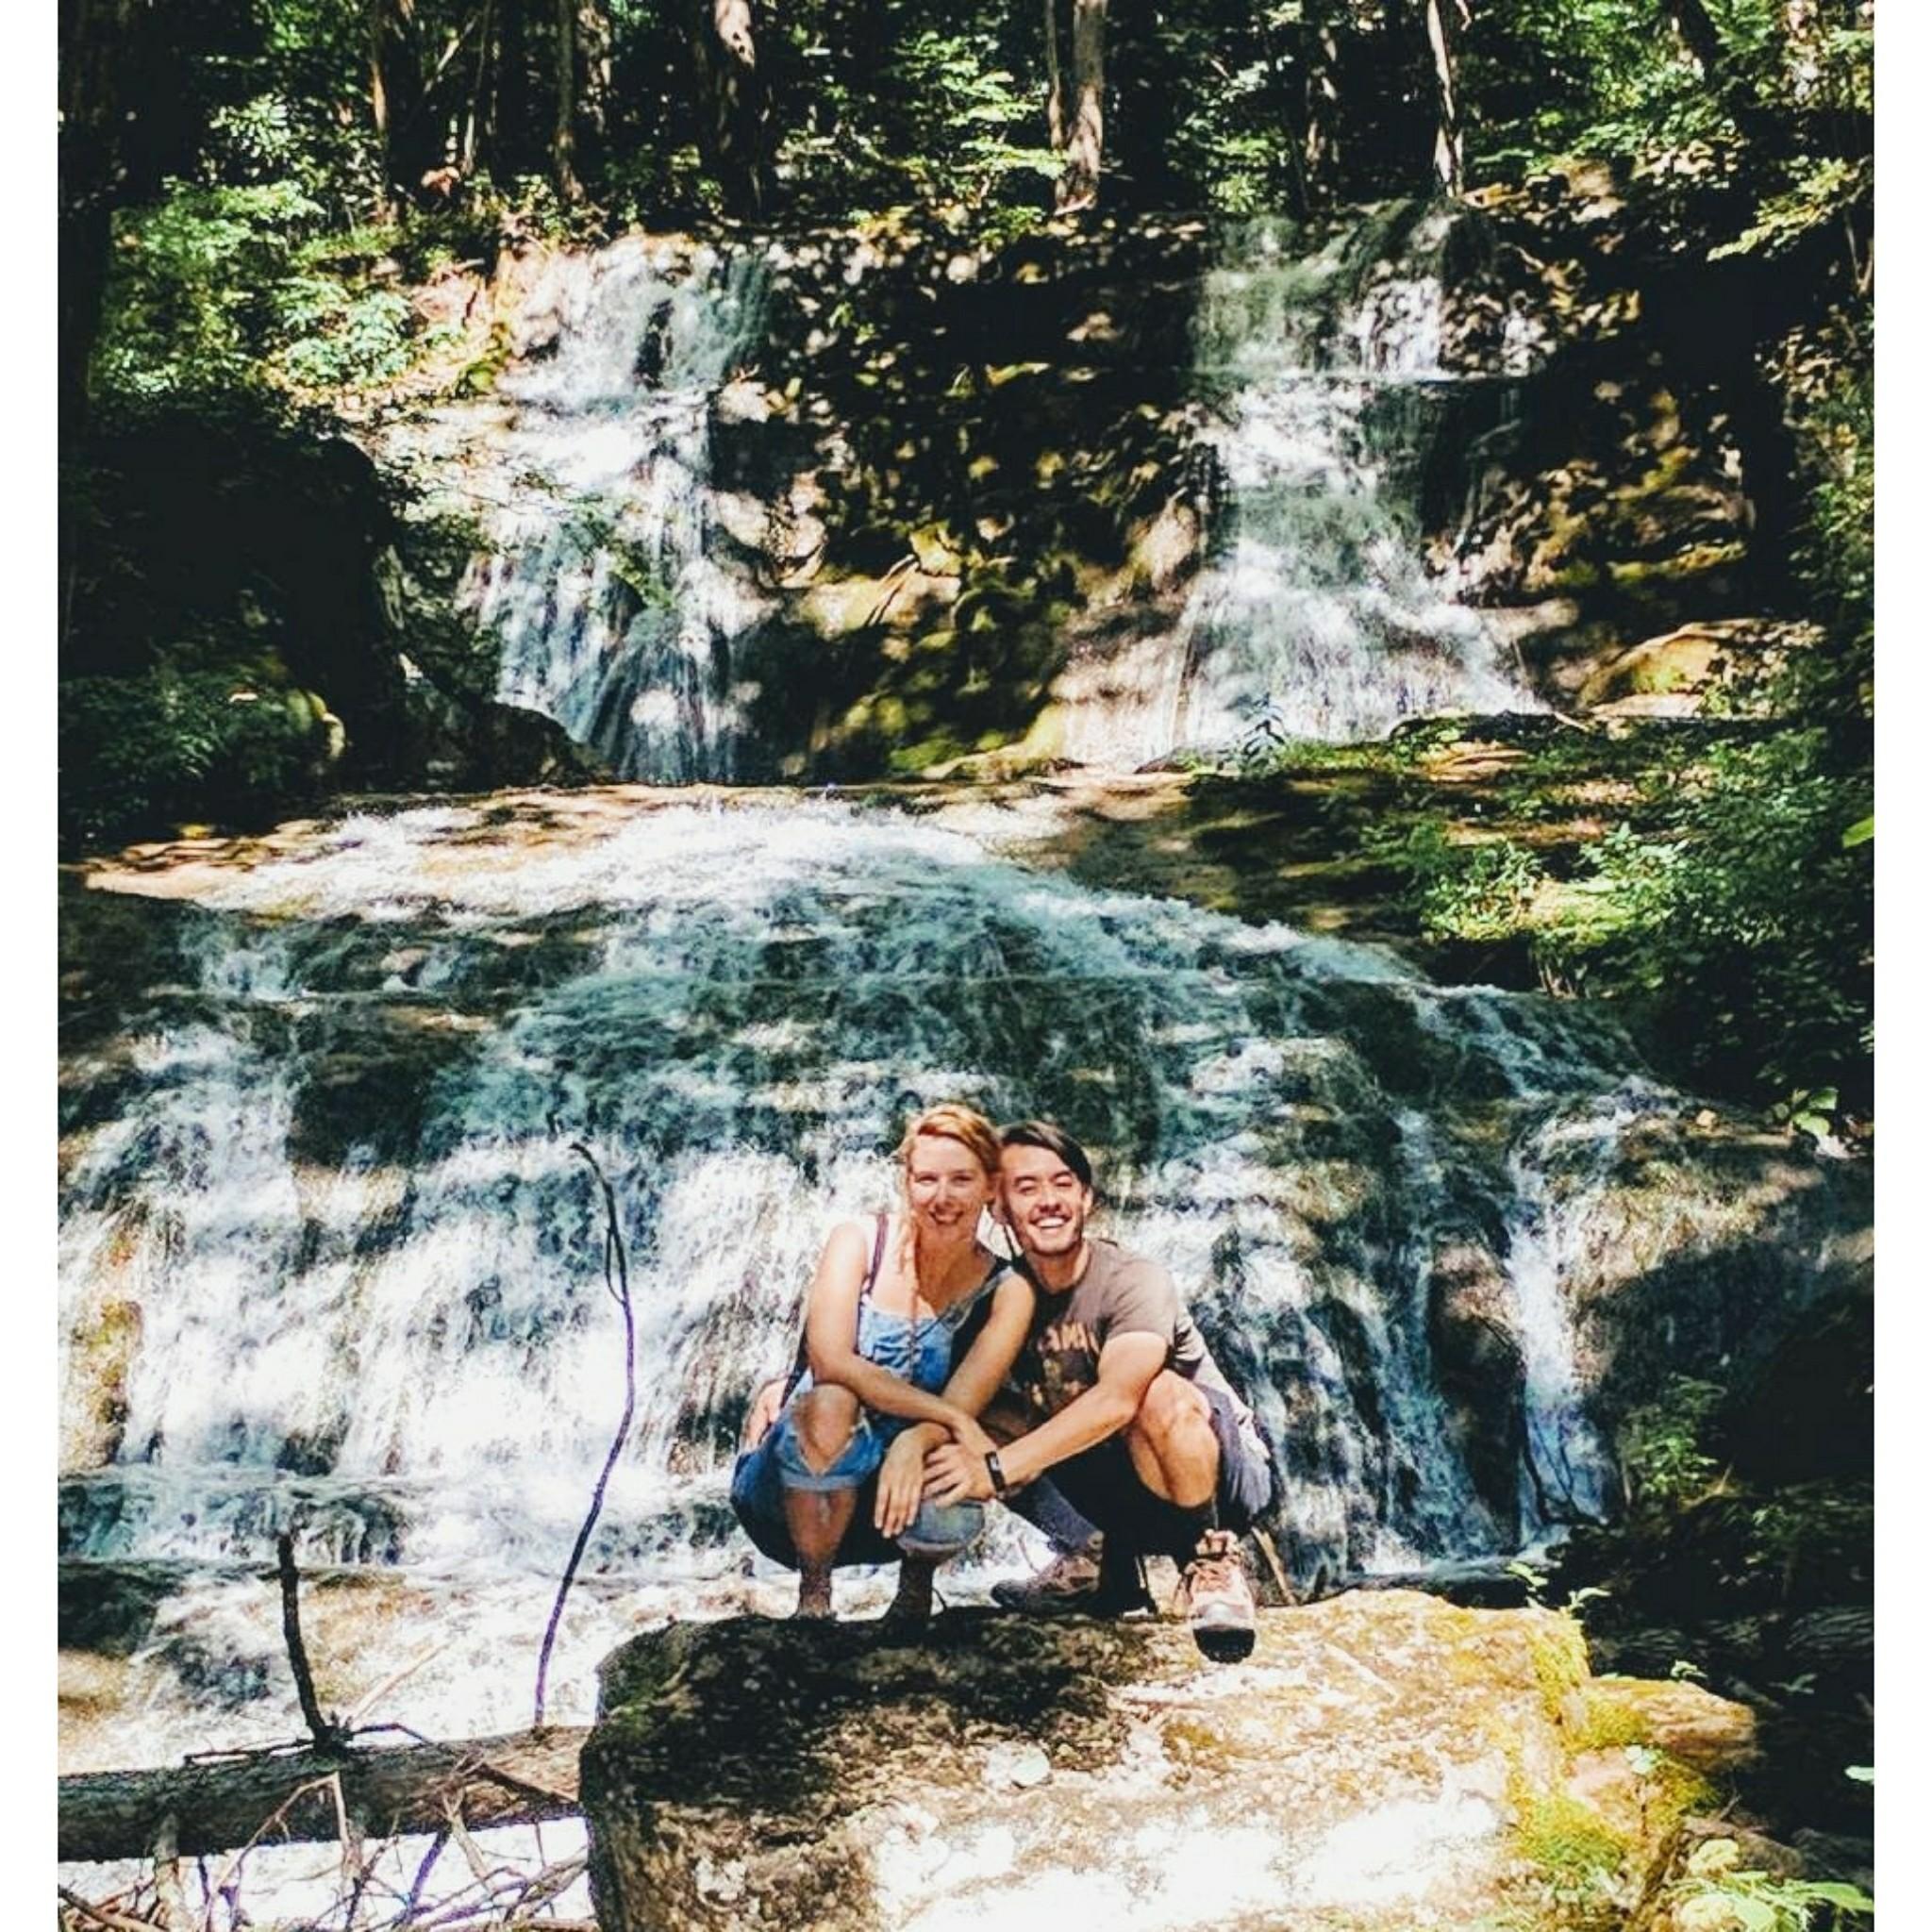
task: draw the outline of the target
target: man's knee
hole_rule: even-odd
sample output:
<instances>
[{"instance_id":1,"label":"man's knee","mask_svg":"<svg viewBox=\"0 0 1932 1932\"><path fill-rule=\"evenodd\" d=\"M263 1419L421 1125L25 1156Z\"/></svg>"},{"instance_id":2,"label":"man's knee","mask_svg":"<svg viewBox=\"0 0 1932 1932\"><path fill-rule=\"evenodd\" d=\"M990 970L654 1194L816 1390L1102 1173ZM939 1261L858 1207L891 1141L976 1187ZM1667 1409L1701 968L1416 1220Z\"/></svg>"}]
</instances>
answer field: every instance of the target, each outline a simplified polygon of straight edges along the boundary
<instances>
[{"instance_id":1,"label":"man's knee","mask_svg":"<svg viewBox=\"0 0 1932 1932\"><path fill-rule=\"evenodd\" d=\"M792 1413L792 1424L803 1457L814 1469L823 1471L835 1462L850 1441L859 1417L857 1398L847 1390L829 1385L812 1388L800 1397Z\"/></svg>"},{"instance_id":2,"label":"man's knee","mask_svg":"<svg viewBox=\"0 0 1932 1932\"><path fill-rule=\"evenodd\" d=\"M1212 1441L1212 1426L1208 1399L1191 1382L1172 1370L1163 1370L1149 1385L1128 1430L1131 1435L1158 1449L1177 1440L1193 1441L1197 1447L1200 1436Z\"/></svg>"}]
</instances>

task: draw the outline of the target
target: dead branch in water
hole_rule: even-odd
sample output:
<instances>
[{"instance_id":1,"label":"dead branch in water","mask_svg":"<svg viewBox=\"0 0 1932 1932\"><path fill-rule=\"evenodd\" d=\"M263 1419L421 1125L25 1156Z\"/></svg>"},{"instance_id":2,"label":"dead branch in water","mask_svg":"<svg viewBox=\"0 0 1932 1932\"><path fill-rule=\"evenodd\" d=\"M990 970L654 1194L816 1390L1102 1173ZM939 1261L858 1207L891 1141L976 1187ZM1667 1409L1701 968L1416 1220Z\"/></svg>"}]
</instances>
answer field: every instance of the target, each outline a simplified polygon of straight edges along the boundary
<instances>
[{"instance_id":1,"label":"dead branch in water","mask_svg":"<svg viewBox=\"0 0 1932 1932\"><path fill-rule=\"evenodd\" d=\"M277 1567L282 1607L282 1628L300 1707L314 1745L325 1750L347 1741L343 1731L321 1712L300 1624L299 1597L299 1574L295 1560L292 1530L284 1530L276 1536Z\"/></svg>"}]
</instances>

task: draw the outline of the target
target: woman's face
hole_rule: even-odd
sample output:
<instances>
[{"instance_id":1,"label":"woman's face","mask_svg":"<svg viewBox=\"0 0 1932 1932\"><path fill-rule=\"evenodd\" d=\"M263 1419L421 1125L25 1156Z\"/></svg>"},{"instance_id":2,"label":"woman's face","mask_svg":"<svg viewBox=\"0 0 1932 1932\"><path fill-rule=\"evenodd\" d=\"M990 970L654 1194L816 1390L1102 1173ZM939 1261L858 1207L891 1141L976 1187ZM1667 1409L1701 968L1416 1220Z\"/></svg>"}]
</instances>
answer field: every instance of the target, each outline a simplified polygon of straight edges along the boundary
<instances>
[{"instance_id":1,"label":"woman's face","mask_svg":"<svg viewBox=\"0 0 1932 1932\"><path fill-rule=\"evenodd\" d=\"M921 1134L914 1139L905 1167L905 1184L908 1207L914 1222L943 1237L956 1240L972 1235L976 1229L981 1211L991 1205L994 1183L963 1143L940 1135Z\"/></svg>"}]
</instances>

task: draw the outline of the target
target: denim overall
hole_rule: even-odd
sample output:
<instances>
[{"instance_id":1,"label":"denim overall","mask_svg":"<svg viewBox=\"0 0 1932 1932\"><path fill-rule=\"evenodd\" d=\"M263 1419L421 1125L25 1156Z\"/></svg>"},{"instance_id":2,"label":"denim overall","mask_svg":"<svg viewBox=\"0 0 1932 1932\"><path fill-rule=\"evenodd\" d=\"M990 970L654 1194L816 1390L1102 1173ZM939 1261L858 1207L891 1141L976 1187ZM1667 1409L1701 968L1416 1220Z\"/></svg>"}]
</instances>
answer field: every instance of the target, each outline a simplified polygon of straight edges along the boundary
<instances>
[{"instance_id":1,"label":"denim overall","mask_svg":"<svg viewBox=\"0 0 1932 1932\"><path fill-rule=\"evenodd\" d=\"M739 1457L731 1484L732 1505L755 1544L768 1557L795 1569L797 1560L783 1516L784 1489L824 1492L858 1490L876 1474L891 1441L909 1424L908 1419L861 1409L847 1445L826 1469L813 1469L807 1460L794 1425L798 1403L814 1385L808 1368L796 1377L779 1418L760 1442ZM940 1392L950 1375L957 1330L1006 1271L1007 1264L997 1259L979 1288L934 1317L905 1316L879 1309L871 1301L883 1254L887 1219L881 1215L871 1265L861 1288L857 1318L856 1349L860 1356L926 1392ZM865 1511L859 1512L834 1559L840 1563L880 1562L894 1559L900 1552L877 1534Z\"/></svg>"}]
</instances>

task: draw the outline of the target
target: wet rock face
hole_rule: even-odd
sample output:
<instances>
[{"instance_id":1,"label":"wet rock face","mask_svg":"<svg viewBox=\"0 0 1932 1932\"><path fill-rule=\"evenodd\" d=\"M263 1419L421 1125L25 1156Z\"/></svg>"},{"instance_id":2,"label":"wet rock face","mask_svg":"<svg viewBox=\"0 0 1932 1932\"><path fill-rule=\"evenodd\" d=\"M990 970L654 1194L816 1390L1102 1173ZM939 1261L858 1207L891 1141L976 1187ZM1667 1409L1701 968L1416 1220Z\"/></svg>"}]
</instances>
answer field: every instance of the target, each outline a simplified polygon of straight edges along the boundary
<instances>
[{"instance_id":1,"label":"wet rock face","mask_svg":"<svg viewBox=\"0 0 1932 1932\"><path fill-rule=\"evenodd\" d=\"M1585 1682L1574 1627L1549 1611L1465 1611L1410 1592L1388 1592L1263 1614L1256 1655L1241 1666L1206 1666L1178 1623L1039 1624L976 1612L942 1616L921 1643L893 1643L871 1624L685 1624L635 1640L604 1664L600 1722L582 1759L595 1899L606 1932L766 1926L792 1932L923 1932L993 1923L1016 1932L1078 1922L1154 1927L1281 1925L1285 1909L1346 1932L1461 1924L1532 1894L1538 1873L1523 1850L1522 1818L1567 1784L1615 1699L1621 1736L1648 1735L1641 1703ZM1636 1882L1677 1813L1662 1794L1749 1753L1750 1715L1686 1686L1669 1691L1671 1747L1657 1753L1649 1804L1623 1787L1600 1816Z\"/></svg>"}]
</instances>

